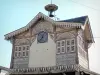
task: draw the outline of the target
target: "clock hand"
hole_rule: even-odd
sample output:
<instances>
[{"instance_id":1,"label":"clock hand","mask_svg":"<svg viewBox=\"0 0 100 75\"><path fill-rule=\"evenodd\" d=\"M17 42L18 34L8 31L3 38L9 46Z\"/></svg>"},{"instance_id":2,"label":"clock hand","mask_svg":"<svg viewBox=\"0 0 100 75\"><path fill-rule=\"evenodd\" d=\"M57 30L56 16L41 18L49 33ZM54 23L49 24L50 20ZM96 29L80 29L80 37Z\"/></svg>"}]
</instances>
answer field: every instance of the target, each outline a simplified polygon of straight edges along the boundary
<instances>
[{"instance_id":1,"label":"clock hand","mask_svg":"<svg viewBox=\"0 0 100 75\"><path fill-rule=\"evenodd\" d=\"M42 40L43 36L42 36L40 40Z\"/></svg>"}]
</instances>

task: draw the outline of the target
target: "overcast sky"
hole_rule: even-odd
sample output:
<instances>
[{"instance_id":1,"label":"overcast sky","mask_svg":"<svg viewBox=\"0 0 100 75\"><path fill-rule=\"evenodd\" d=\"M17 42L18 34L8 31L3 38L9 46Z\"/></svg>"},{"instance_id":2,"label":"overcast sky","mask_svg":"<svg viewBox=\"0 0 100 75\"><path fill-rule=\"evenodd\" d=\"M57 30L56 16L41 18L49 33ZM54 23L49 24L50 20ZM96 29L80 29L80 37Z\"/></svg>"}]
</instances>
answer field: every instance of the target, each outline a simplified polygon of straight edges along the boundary
<instances>
[{"instance_id":1,"label":"overcast sky","mask_svg":"<svg viewBox=\"0 0 100 75\"><path fill-rule=\"evenodd\" d=\"M3 66L8 67L10 66L10 62L12 46L11 43L5 40L4 39L4 35L10 32L20 28L24 26L35 16L40 12L44 13L44 14L48 15L48 13L44 10L44 6L49 3L50 3L50 0L0 0L0 65ZM100 38L97 37L100 37L100 24L99 26L100 18L100 0L53 0L53 4L54 2L59 7L55 14L56 14L59 19L60 17L60 20L68 19L72 18L77 17L88 15L90 22L94 38L95 42L91 47L89 50L89 56L90 70L100 73L100 45L99 47L100 42Z\"/></svg>"}]
</instances>

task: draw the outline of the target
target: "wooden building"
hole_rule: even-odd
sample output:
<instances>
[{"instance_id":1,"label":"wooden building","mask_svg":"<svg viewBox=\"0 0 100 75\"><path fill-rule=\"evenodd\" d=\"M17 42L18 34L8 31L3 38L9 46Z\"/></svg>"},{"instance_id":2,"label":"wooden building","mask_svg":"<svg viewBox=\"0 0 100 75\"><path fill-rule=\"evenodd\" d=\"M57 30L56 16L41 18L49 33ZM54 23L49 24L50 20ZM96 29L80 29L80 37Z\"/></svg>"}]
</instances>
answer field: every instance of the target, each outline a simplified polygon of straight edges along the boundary
<instances>
[{"instance_id":1,"label":"wooden building","mask_svg":"<svg viewBox=\"0 0 100 75\"><path fill-rule=\"evenodd\" d=\"M9 33L5 35L5 39L11 41L12 45L12 52L11 63L10 67L9 72L10 75L23 75L25 74L42 75L100 75L96 73L89 70L89 62L88 53L88 49L94 41L94 40L90 24L88 16L84 16L71 19L67 20L64 20L56 21L47 16L40 12L26 25L26 26L14 31Z\"/></svg>"}]
</instances>

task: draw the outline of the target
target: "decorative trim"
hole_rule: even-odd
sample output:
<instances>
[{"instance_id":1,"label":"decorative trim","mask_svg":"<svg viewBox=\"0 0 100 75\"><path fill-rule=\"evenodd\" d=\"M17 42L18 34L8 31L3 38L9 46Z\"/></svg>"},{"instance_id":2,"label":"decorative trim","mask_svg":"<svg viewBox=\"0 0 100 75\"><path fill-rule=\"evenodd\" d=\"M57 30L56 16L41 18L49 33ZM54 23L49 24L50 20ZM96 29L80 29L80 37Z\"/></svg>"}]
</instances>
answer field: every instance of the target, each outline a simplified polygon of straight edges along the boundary
<instances>
[{"instance_id":1,"label":"decorative trim","mask_svg":"<svg viewBox=\"0 0 100 75\"><path fill-rule=\"evenodd\" d=\"M77 28L81 28L82 24L81 23L77 23L63 22L57 22L53 20L47 16L40 12L26 25L26 26L12 32L5 35L5 39L7 40L12 39L10 38L21 33L27 30L31 27L33 26L31 25L33 25L41 18L42 18L47 21L52 23L52 24L57 26L58 27L67 27L72 28L76 27Z\"/></svg>"},{"instance_id":2,"label":"decorative trim","mask_svg":"<svg viewBox=\"0 0 100 75\"><path fill-rule=\"evenodd\" d=\"M3 70L8 71L10 75L11 74L39 74L52 73L59 73L63 72L61 73L68 72L76 72L74 71L80 72L84 72L88 74L99 75L100 75L100 74L94 72L89 70L90 69L86 69L81 66L76 64L77 65L70 65L64 66L60 65L62 66L56 66L46 67L42 67L28 68L15 69L11 69L4 67L0 66L0 69Z\"/></svg>"},{"instance_id":3,"label":"decorative trim","mask_svg":"<svg viewBox=\"0 0 100 75\"><path fill-rule=\"evenodd\" d=\"M5 35L5 39L8 40L12 37L21 33L27 30L33 25L41 18L43 18L43 19L52 23L54 23L54 20L53 20L47 16L40 12L26 25L26 26L12 32Z\"/></svg>"},{"instance_id":4,"label":"decorative trim","mask_svg":"<svg viewBox=\"0 0 100 75\"><path fill-rule=\"evenodd\" d=\"M62 66L58 66L44 67L39 67L31 68L17 69L12 69L12 70L11 74L37 74L50 73L54 73L67 72L77 71L78 69L78 65L70 65L64 66L60 65Z\"/></svg>"},{"instance_id":5,"label":"decorative trim","mask_svg":"<svg viewBox=\"0 0 100 75\"><path fill-rule=\"evenodd\" d=\"M67 22L56 22L56 26L59 27L64 27L75 28L76 27L77 28L81 28L82 24L81 23L77 23Z\"/></svg>"}]
</instances>

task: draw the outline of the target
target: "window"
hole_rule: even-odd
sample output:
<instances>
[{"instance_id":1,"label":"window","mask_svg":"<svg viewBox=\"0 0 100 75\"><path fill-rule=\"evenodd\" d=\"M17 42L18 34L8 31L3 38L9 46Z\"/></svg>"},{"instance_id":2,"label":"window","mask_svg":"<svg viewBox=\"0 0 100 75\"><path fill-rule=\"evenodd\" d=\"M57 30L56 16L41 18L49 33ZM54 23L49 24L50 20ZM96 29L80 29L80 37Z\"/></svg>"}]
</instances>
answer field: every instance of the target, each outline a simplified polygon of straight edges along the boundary
<instances>
[{"instance_id":1,"label":"window","mask_svg":"<svg viewBox=\"0 0 100 75\"><path fill-rule=\"evenodd\" d=\"M19 48L15 47L15 51L17 51L17 49Z\"/></svg>"},{"instance_id":2,"label":"window","mask_svg":"<svg viewBox=\"0 0 100 75\"><path fill-rule=\"evenodd\" d=\"M62 53L66 52L65 51L65 48L63 46L62 48Z\"/></svg>"},{"instance_id":3,"label":"window","mask_svg":"<svg viewBox=\"0 0 100 75\"><path fill-rule=\"evenodd\" d=\"M23 47L23 50L25 50L25 47Z\"/></svg>"},{"instance_id":4,"label":"window","mask_svg":"<svg viewBox=\"0 0 100 75\"><path fill-rule=\"evenodd\" d=\"M27 50L29 50L29 46L27 46Z\"/></svg>"},{"instance_id":5,"label":"window","mask_svg":"<svg viewBox=\"0 0 100 75\"><path fill-rule=\"evenodd\" d=\"M71 39L71 43L70 48L71 46L71 52L74 52L75 50L75 39Z\"/></svg>"},{"instance_id":6,"label":"window","mask_svg":"<svg viewBox=\"0 0 100 75\"><path fill-rule=\"evenodd\" d=\"M65 40L62 40L61 43L61 53L65 53Z\"/></svg>"},{"instance_id":7,"label":"window","mask_svg":"<svg viewBox=\"0 0 100 75\"><path fill-rule=\"evenodd\" d=\"M59 54L60 53L64 53L69 52L67 53L72 52L76 51L75 50L75 39L65 39L67 40L63 40L57 41L57 53Z\"/></svg>"},{"instance_id":8,"label":"window","mask_svg":"<svg viewBox=\"0 0 100 75\"><path fill-rule=\"evenodd\" d=\"M60 41L57 41L57 54L61 53L60 52Z\"/></svg>"},{"instance_id":9,"label":"window","mask_svg":"<svg viewBox=\"0 0 100 75\"><path fill-rule=\"evenodd\" d=\"M60 48L57 48L57 53L60 53Z\"/></svg>"},{"instance_id":10,"label":"window","mask_svg":"<svg viewBox=\"0 0 100 75\"><path fill-rule=\"evenodd\" d=\"M28 57L29 55L29 45L21 45L23 46L19 46L15 47L14 57L17 58L15 57L25 58L23 57Z\"/></svg>"},{"instance_id":11,"label":"window","mask_svg":"<svg viewBox=\"0 0 100 75\"><path fill-rule=\"evenodd\" d=\"M67 47L67 52L70 52L70 47Z\"/></svg>"},{"instance_id":12,"label":"window","mask_svg":"<svg viewBox=\"0 0 100 75\"><path fill-rule=\"evenodd\" d=\"M26 56L28 56L28 51L26 51Z\"/></svg>"},{"instance_id":13,"label":"window","mask_svg":"<svg viewBox=\"0 0 100 75\"><path fill-rule=\"evenodd\" d=\"M68 40L67 43L67 45L70 45L70 40Z\"/></svg>"},{"instance_id":14,"label":"window","mask_svg":"<svg viewBox=\"0 0 100 75\"><path fill-rule=\"evenodd\" d=\"M65 41L62 41L62 46L64 46L65 45Z\"/></svg>"},{"instance_id":15,"label":"window","mask_svg":"<svg viewBox=\"0 0 100 75\"><path fill-rule=\"evenodd\" d=\"M57 46L60 47L60 42L61 41L57 42Z\"/></svg>"},{"instance_id":16,"label":"window","mask_svg":"<svg viewBox=\"0 0 100 75\"><path fill-rule=\"evenodd\" d=\"M75 40L73 39L67 39L66 42L67 43L66 46L66 52L74 52L75 50Z\"/></svg>"},{"instance_id":17,"label":"window","mask_svg":"<svg viewBox=\"0 0 100 75\"><path fill-rule=\"evenodd\" d=\"M18 55L19 58L21 56L21 52L19 52Z\"/></svg>"},{"instance_id":18,"label":"window","mask_svg":"<svg viewBox=\"0 0 100 75\"><path fill-rule=\"evenodd\" d=\"M71 45L71 51L74 51L75 50L73 45L72 47Z\"/></svg>"},{"instance_id":19,"label":"window","mask_svg":"<svg viewBox=\"0 0 100 75\"><path fill-rule=\"evenodd\" d=\"M23 56L25 56L25 52L23 52Z\"/></svg>"},{"instance_id":20,"label":"window","mask_svg":"<svg viewBox=\"0 0 100 75\"><path fill-rule=\"evenodd\" d=\"M71 40L71 45L74 45L74 40Z\"/></svg>"},{"instance_id":21,"label":"window","mask_svg":"<svg viewBox=\"0 0 100 75\"><path fill-rule=\"evenodd\" d=\"M17 52L15 52L15 57L17 57Z\"/></svg>"},{"instance_id":22,"label":"window","mask_svg":"<svg viewBox=\"0 0 100 75\"><path fill-rule=\"evenodd\" d=\"M70 39L67 39L66 42L66 52L68 52L69 54L70 50Z\"/></svg>"},{"instance_id":23,"label":"window","mask_svg":"<svg viewBox=\"0 0 100 75\"><path fill-rule=\"evenodd\" d=\"M21 47L19 47L19 51L21 51Z\"/></svg>"},{"instance_id":24,"label":"window","mask_svg":"<svg viewBox=\"0 0 100 75\"><path fill-rule=\"evenodd\" d=\"M65 40L60 40L62 41L57 41L57 53L65 53Z\"/></svg>"}]
</instances>

